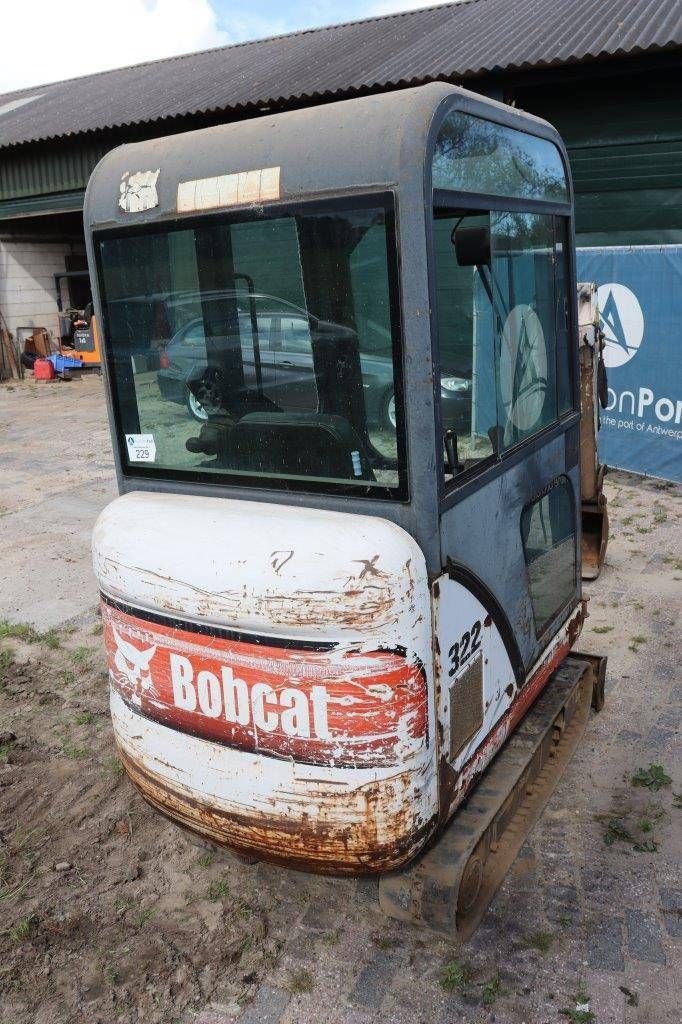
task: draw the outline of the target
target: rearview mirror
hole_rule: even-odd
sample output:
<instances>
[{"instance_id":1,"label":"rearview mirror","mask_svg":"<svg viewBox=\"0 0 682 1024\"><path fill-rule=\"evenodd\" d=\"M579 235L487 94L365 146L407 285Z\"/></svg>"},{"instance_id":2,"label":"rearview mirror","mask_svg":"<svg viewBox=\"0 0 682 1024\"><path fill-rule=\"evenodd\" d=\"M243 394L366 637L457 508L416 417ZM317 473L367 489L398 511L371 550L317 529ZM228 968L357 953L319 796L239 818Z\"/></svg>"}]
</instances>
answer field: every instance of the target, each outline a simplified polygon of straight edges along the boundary
<instances>
[{"instance_id":1,"label":"rearview mirror","mask_svg":"<svg viewBox=\"0 0 682 1024\"><path fill-rule=\"evenodd\" d=\"M489 266L491 261L490 231L488 227L480 227L460 227L455 230L453 240L457 262L461 266Z\"/></svg>"}]
</instances>

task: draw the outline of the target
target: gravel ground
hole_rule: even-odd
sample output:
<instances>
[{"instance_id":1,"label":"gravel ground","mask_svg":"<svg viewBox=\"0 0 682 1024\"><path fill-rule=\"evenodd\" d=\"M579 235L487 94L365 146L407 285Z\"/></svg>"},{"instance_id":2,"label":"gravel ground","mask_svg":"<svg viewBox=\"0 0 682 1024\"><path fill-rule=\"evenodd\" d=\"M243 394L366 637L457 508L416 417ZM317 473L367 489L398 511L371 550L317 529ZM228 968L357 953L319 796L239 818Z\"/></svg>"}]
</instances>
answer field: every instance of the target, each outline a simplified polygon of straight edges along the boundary
<instances>
[{"instance_id":1,"label":"gravel ground","mask_svg":"<svg viewBox=\"0 0 682 1024\"><path fill-rule=\"evenodd\" d=\"M98 510L115 491L99 378L65 384L0 386L0 670L0 1021L4 1024L155 1024L370 1024L404 1024L494 1021L511 1024L574 1021L666 1024L679 1022L680 903L679 776L675 749L681 696L680 591L682 580L682 489L620 473L607 477L613 535L602 577L588 587L590 615L578 647L609 656L606 707L590 720L584 740L471 943L460 950L419 930L384 919L377 911L371 886L362 881L319 879L260 864L249 865L195 846L144 804L118 769L108 717L106 675L89 561L89 533ZM655 764L673 779L656 790ZM641 768L643 785L631 784Z\"/></svg>"}]
</instances>

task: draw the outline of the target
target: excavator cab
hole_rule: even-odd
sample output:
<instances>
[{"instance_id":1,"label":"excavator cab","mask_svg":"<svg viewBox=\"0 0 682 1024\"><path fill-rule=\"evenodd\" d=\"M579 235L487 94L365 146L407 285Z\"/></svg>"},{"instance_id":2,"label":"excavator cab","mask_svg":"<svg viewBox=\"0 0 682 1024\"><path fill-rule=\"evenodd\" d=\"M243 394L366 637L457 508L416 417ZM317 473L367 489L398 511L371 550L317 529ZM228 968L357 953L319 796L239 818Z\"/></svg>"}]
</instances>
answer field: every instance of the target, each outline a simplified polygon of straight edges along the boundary
<instances>
[{"instance_id":1,"label":"excavator cab","mask_svg":"<svg viewBox=\"0 0 682 1024\"><path fill-rule=\"evenodd\" d=\"M605 660L570 655L585 616L580 577L580 403L572 192L566 152L556 131L542 121L452 86L439 84L279 113L118 148L103 158L88 184L85 218L120 495L101 515L92 538L110 672L112 720L122 764L146 800L186 830L239 853L318 873L379 876L380 900L387 912L465 936L472 931L583 730L591 704L601 706Z\"/></svg>"}]
</instances>

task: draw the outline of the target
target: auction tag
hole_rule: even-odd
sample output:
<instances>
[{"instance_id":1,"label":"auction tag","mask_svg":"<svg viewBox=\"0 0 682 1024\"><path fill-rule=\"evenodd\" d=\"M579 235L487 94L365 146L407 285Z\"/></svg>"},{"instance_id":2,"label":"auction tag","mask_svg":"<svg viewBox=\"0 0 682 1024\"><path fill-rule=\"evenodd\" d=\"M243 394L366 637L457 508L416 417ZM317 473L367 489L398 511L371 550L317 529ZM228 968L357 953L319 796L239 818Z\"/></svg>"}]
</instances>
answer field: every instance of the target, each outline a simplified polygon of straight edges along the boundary
<instances>
[{"instance_id":1,"label":"auction tag","mask_svg":"<svg viewBox=\"0 0 682 1024\"><path fill-rule=\"evenodd\" d=\"M126 437L128 456L129 462L155 462L156 456L156 448L153 434L127 434Z\"/></svg>"}]
</instances>

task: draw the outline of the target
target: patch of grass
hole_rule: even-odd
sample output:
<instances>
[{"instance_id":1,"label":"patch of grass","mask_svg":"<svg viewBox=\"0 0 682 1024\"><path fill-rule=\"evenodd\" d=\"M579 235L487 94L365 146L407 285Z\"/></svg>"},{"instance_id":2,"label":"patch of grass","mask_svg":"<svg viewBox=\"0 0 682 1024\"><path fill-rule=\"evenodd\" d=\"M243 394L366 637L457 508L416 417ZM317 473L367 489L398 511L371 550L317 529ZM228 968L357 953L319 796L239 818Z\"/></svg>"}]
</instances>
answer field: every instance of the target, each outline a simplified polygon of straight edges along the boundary
<instances>
[{"instance_id":1,"label":"patch of grass","mask_svg":"<svg viewBox=\"0 0 682 1024\"><path fill-rule=\"evenodd\" d=\"M103 630L103 626L100 621L93 626L91 631L93 636L97 636L102 634Z\"/></svg>"},{"instance_id":2,"label":"patch of grass","mask_svg":"<svg viewBox=\"0 0 682 1024\"><path fill-rule=\"evenodd\" d=\"M30 918L22 918L17 924L8 930L9 939L13 942L22 942L29 937L31 930L31 922Z\"/></svg>"},{"instance_id":3,"label":"patch of grass","mask_svg":"<svg viewBox=\"0 0 682 1024\"><path fill-rule=\"evenodd\" d=\"M116 757L110 757L102 764L105 771L111 774L118 779L123 775L124 769L120 760Z\"/></svg>"},{"instance_id":4,"label":"patch of grass","mask_svg":"<svg viewBox=\"0 0 682 1024\"><path fill-rule=\"evenodd\" d=\"M539 931L530 936L527 940L527 944L537 950L544 955L548 952L552 945L554 940L554 936L552 933L544 931Z\"/></svg>"},{"instance_id":5,"label":"patch of grass","mask_svg":"<svg viewBox=\"0 0 682 1024\"><path fill-rule=\"evenodd\" d=\"M322 935L322 941L325 945L332 946L337 944L340 940L341 931L340 929L337 929L327 932Z\"/></svg>"},{"instance_id":6,"label":"patch of grass","mask_svg":"<svg viewBox=\"0 0 682 1024\"><path fill-rule=\"evenodd\" d=\"M288 989L292 994L303 994L312 992L314 985L314 979L312 973L306 969L301 969L291 973L289 980Z\"/></svg>"},{"instance_id":7,"label":"patch of grass","mask_svg":"<svg viewBox=\"0 0 682 1024\"><path fill-rule=\"evenodd\" d=\"M0 620L0 639L10 638L11 639L17 639L30 644L42 644L53 649L60 647L59 635L54 627L43 634L28 623L13 623L4 618Z\"/></svg>"},{"instance_id":8,"label":"patch of grass","mask_svg":"<svg viewBox=\"0 0 682 1024\"><path fill-rule=\"evenodd\" d=\"M631 784L636 787L643 787L648 789L653 792L658 792L662 788L671 784L672 780L670 776L666 773L662 765L658 764L650 763L647 769L640 768L631 780Z\"/></svg>"},{"instance_id":9,"label":"patch of grass","mask_svg":"<svg viewBox=\"0 0 682 1024\"><path fill-rule=\"evenodd\" d=\"M203 868L208 868L213 864L214 860L214 854L210 852L206 852L197 858L197 865Z\"/></svg>"},{"instance_id":10,"label":"patch of grass","mask_svg":"<svg viewBox=\"0 0 682 1024\"><path fill-rule=\"evenodd\" d=\"M667 521L667 512L662 506L654 504L654 515L653 520L655 524L661 524Z\"/></svg>"},{"instance_id":11,"label":"patch of grass","mask_svg":"<svg viewBox=\"0 0 682 1024\"><path fill-rule=\"evenodd\" d=\"M461 992L469 983L473 976L473 971L469 962L453 960L446 963L442 969L440 981L441 987L448 992Z\"/></svg>"},{"instance_id":12,"label":"patch of grass","mask_svg":"<svg viewBox=\"0 0 682 1024\"><path fill-rule=\"evenodd\" d=\"M593 632L600 635L608 633L612 631L614 627L607 625L603 625L601 626L597 626L593 627Z\"/></svg>"},{"instance_id":13,"label":"patch of grass","mask_svg":"<svg viewBox=\"0 0 682 1024\"><path fill-rule=\"evenodd\" d=\"M74 683L76 678L73 670L68 669L58 671L58 676L61 681L66 685L70 685Z\"/></svg>"},{"instance_id":14,"label":"patch of grass","mask_svg":"<svg viewBox=\"0 0 682 1024\"><path fill-rule=\"evenodd\" d=\"M77 714L74 719L75 723L79 725L88 725L94 723L95 716L91 713L93 712L85 711Z\"/></svg>"},{"instance_id":15,"label":"patch of grass","mask_svg":"<svg viewBox=\"0 0 682 1024\"><path fill-rule=\"evenodd\" d=\"M677 558L671 555L665 555L662 560L664 564L673 566L675 571L682 571L682 559Z\"/></svg>"},{"instance_id":16,"label":"patch of grass","mask_svg":"<svg viewBox=\"0 0 682 1024\"><path fill-rule=\"evenodd\" d=\"M8 740L10 741L0 744L0 765L8 763L9 756L13 749L15 745L16 740Z\"/></svg>"},{"instance_id":17,"label":"patch of grass","mask_svg":"<svg viewBox=\"0 0 682 1024\"><path fill-rule=\"evenodd\" d=\"M636 610L640 611L644 609L644 605L643 602L639 601L633 601L633 606Z\"/></svg>"},{"instance_id":18,"label":"patch of grass","mask_svg":"<svg viewBox=\"0 0 682 1024\"><path fill-rule=\"evenodd\" d=\"M632 524L634 517L635 516L629 515L631 516L624 517L621 522L622 527L623 526L628 526Z\"/></svg>"},{"instance_id":19,"label":"patch of grass","mask_svg":"<svg viewBox=\"0 0 682 1024\"><path fill-rule=\"evenodd\" d=\"M42 634L40 642L45 646L46 646L50 649L59 649L61 645L59 636L55 628L51 628L46 633Z\"/></svg>"},{"instance_id":20,"label":"patch of grass","mask_svg":"<svg viewBox=\"0 0 682 1024\"><path fill-rule=\"evenodd\" d=\"M10 638L22 640L28 643L36 643L40 640L40 635L33 627L26 623L12 623L6 619L0 619L0 639Z\"/></svg>"},{"instance_id":21,"label":"patch of grass","mask_svg":"<svg viewBox=\"0 0 682 1024\"><path fill-rule=\"evenodd\" d=\"M641 645L648 643L648 638L644 635L638 634L630 638L632 639L628 646L630 650L636 653Z\"/></svg>"},{"instance_id":22,"label":"patch of grass","mask_svg":"<svg viewBox=\"0 0 682 1024\"><path fill-rule=\"evenodd\" d=\"M237 907L235 911L235 915L239 918L243 920L247 920L251 918L253 914L252 908L247 904L243 902L240 902Z\"/></svg>"},{"instance_id":23,"label":"patch of grass","mask_svg":"<svg viewBox=\"0 0 682 1024\"><path fill-rule=\"evenodd\" d=\"M84 760L88 758L89 754L87 749L67 741L62 744L62 753L68 758L74 760Z\"/></svg>"},{"instance_id":24,"label":"patch of grass","mask_svg":"<svg viewBox=\"0 0 682 1024\"><path fill-rule=\"evenodd\" d=\"M217 880L210 883L207 890L207 897L211 902L216 902L229 895L229 886L226 880Z\"/></svg>"},{"instance_id":25,"label":"patch of grass","mask_svg":"<svg viewBox=\"0 0 682 1024\"><path fill-rule=\"evenodd\" d=\"M82 666L88 663L93 653L87 646L79 646L73 650L70 654L71 659L74 663Z\"/></svg>"},{"instance_id":26,"label":"patch of grass","mask_svg":"<svg viewBox=\"0 0 682 1024\"><path fill-rule=\"evenodd\" d=\"M558 918L559 924L563 927L568 927L572 922L572 917L567 914L561 914Z\"/></svg>"},{"instance_id":27,"label":"patch of grass","mask_svg":"<svg viewBox=\"0 0 682 1024\"><path fill-rule=\"evenodd\" d=\"M500 981L498 975L484 984L481 991L481 1000L484 1006L489 1006L494 1004L500 992Z\"/></svg>"},{"instance_id":28,"label":"patch of grass","mask_svg":"<svg viewBox=\"0 0 682 1024\"><path fill-rule=\"evenodd\" d=\"M141 912L138 917L138 926L141 927L154 916L155 912L155 907L149 907Z\"/></svg>"}]
</instances>

